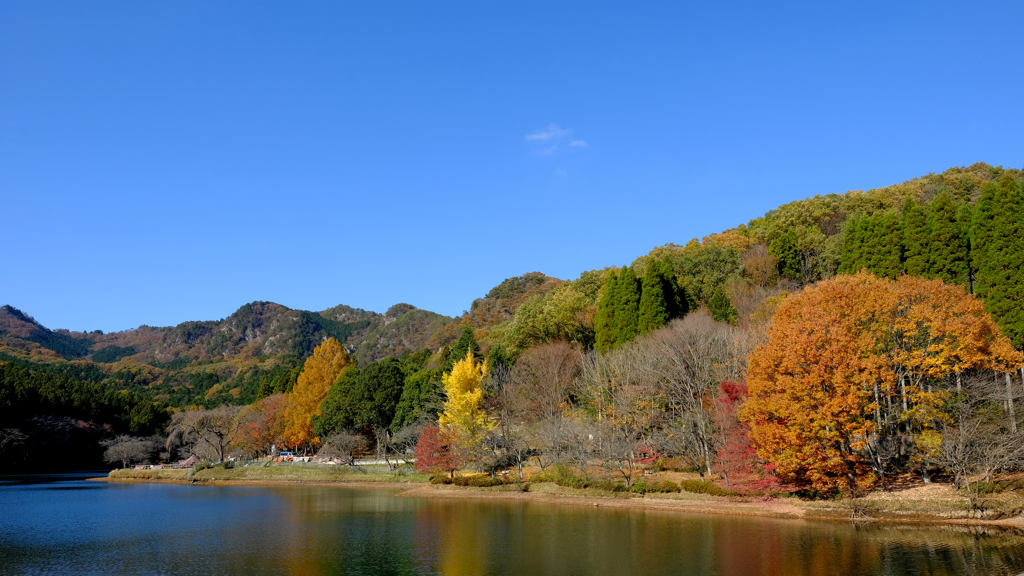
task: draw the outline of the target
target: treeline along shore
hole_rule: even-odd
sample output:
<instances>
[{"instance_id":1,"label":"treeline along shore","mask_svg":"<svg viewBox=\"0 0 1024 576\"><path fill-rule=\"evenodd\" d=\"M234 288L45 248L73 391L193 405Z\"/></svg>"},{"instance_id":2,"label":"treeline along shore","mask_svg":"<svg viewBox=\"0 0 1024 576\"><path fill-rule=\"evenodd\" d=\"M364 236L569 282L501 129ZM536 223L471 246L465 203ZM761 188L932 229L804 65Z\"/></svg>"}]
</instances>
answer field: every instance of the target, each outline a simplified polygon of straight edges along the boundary
<instances>
[{"instance_id":1,"label":"treeline along shore","mask_svg":"<svg viewBox=\"0 0 1024 576\"><path fill-rule=\"evenodd\" d=\"M4 424L0 446L7 471L86 453L123 467L191 460L195 469L120 471L113 478L249 479L289 465L245 466L289 451L351 476L355 459L414 460L414 471L440 492L465 488L522 494L575 491L626 500L722 499L729 505L762 499L808 509L844 509L853 517L883 517L908 506L924 517L1010 521L1021 509L1014 497L1024 474L1024 199L1022 171L977 163L874 190L817 196L785 205L736 228L681 244L660 245L627 266L587 271L569 282L534 273L506 279L457 318L447 318L401 303L382 315L342 306L319 312L295 311L273 303L251 302L227 319L109 334L50 331L11 306L0 309L0 405ZM87 430L89 441L56 442L61 433L80 439Z\"/></svg>"}]
</instances>

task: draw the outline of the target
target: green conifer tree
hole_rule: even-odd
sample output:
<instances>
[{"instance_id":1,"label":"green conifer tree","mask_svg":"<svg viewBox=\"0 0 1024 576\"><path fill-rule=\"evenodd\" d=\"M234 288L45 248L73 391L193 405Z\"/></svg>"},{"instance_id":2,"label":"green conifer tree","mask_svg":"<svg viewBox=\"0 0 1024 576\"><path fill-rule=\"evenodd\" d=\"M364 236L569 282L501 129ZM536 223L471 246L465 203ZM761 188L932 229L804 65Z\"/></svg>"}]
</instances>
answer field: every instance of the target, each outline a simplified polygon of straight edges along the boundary
<instances>
[{"instance_id":1,"label":"green conifer tree","mask_svg":"<svg viewBox=\"0 0 1024 576\"><path fill-rule=\"evenodd\" d=\"M617 300L617 285L618 275L614 270L609 273L598 304L598 310L595 320L595 346L600 351L606 351L612 347L615 341L614 322L614 316Z\"/></svg>"},{"instance_id":2,"label":"green conifer tree","mask_svg":"<svg viewBox=\"0 0 1024 576\"><path fill-rule=\"evenodd\" d=\"M872 217L872 225L868 243L870 263L869 268L875 275L892 279L897 278L902 270L901 251L902 237L899 217L895 212L890 211Z\"/></svg>"},{"instance_id":3,"label":"green conifer tree","mask_svg":"<svg viewBox=\"0 0 1024 576\"><path fill-rule=\"evenodd\" d=\"M967 287L969 276L969 242L963 226L960 220L955 202L951 193L947 191L939 194L932 202L930 208L930 233L928 277L940 279L947 283L956 283Z\"/></svg>"},{"instance_id":4,"label":"green conifer tree","mask_svg":"<svg viewBox=\"0 0 1024 576\"><path fill-rule=\"evenodd\" d=\"M975 253L978 254L975 293L985 302L985 307L1018 348L1024 347L1024 244L1024 222L1022 218L1024 203L1020 187L1010 174L1004 173L997 185L986 184L983 188L975 220Z\"/></svg>"},{"instance_id":5,"label":"green conifer tree","mask_svg":"<svg viewBox=\"0 0 1024 576\"><path fill-rule=\"evenodd\" d=\"M768 251L778 260L778 270L781 277L793 280L800 280L802 276L800 261L800 255L798 247L798 239L795 231L792 227L769 243Z\"/></svg>"},{"instance_id":6,"label":"green conifer tree","mask_svg":"<svg viewBox=\"0 0 1024 576\"><path fill-rule=\"evenodd\" d=\"M648 263L641 284L641 293L638 310L638 334L646 334L666 324L670 318L669 305L669 300L675 298L667 279L664 274L660 262L653 261Z\"/></svg>"},{"instance_id":7,"label":"green conifer tree","mask_svg":"<svg viewBox=\"0 0 1024 576\"><path fill-rule=\"evenodd\" d=\"M638 333L638 310L640 295L640 291L637 279L631 267L625 267L620 275L616 284L616 306L613 319L613 330L615 337L613 346L632 341Z\"/></svg>"},{"instance_id":8,"label":"green conifer tree","mask_svg":"<svg viewBox=\"0 0 1024 576\"><path fill-rule=\"evenodd\" d=\"M734 325L738 319L738 313L727 296L722 288L718 286L709 300L708 305L709 312L715 321L726 322Z\"/></svg>"},{"instance_id":9,"label":"green conifer tree","mask_svg":"<svg viewBox=\"0 0 1024 576\"><path fill-rule=\"evenodd\" d=\"M473 329L468 325L464 325L462 332L458 340L452 344L451 351L448 362L452 365L459 360L465 359L468 352L472 351L473 355L476 360L481 360L483 357L480 351L480 347L475 338Z\"/></svg>"},{"instance_id":10,"label":"green conifer tree","mask_svg":"<svg viewBox=\"0 0 1024 576\"><path fill-rule=\"evenodd\" d=\"M966 247L967 255L967 281L968 291L973 294L974 290L976 271L973 264L973 254L974 246L971 234L973 224L974 212L974 208L969 203L964 203L960 208L958 215L958 219Z\"/></svg>"},{"instance_id":11,"label":"green conifer tree","mask_svg":"<svg viewBox=\"0 0 1024 576\"><path fill-rule=\"evenodd\" d=\"M666 301L668 305L669 320L685 316L690 311L689 298L684 288L680 285L676 276L675 269L667 255L660 263L662 277L666 285Z\"/></svg>"},{"instance_id":12,"label":"green conifer tree","mask_svg":"<svg viewBox=\"0 0 1024 576\"><path fill-rule=\"evenodd\" d=\"M843 243L838 272L841 274L854 274L859 270L863 239L861 232L863 219L859 214L853 214L847 221L843 234Z\"/></svg>"},{"instance_id":13,"label":"green conifer tree","mask_svg":"<svg viewBox=\"0 0 1024 576\"><path fill-rule=\"evenodd\" d=\"M904 270L910 276L926 276L929 270L930 234L928 214L925 208L916 204L912 199L908 197L903 207L902 220L902 246Z\"/></svg>"}]
</instances>

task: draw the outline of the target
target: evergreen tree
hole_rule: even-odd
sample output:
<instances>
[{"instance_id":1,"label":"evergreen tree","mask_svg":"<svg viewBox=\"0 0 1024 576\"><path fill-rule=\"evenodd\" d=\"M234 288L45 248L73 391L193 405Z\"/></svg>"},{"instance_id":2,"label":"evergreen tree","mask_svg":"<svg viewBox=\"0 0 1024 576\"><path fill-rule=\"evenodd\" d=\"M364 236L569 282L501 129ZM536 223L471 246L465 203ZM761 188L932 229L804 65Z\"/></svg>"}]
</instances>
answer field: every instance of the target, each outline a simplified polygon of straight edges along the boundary
<instances>
[{"instance_id":1,"label":"evergreen tree","mask_svg":"<svg viewBox=\"0 0 1024 576\"><path fill-rule=\"evenodd\" d=\"M642 280L638 314L638 332L644 335L666 324L670 318L669 305L669 300L675 298L667 279L664 275L660 262L649 262Z\"/></svg>"},{"instance_id":2,"label":"evergreen tree","mask_svg":"<svg viewBox=\"0 0 1024 576\"><path fill-rule=\"evenodd\" d=\"M659 264L661 269L661 273L666 285L666 301L668 306L669 320L685 316L690 311L690 304L689 297L685 290L679 283L675 273L675 269L667 255Z\"/></svg>"},{"instance_id":3,"label":"evergreen tree","mask_svg":"<svg viewBox=\"0 0 1024 576\"><path fill-rule=\"evenodd\" d=\"M864 219L858 214L854 214L848 220L844 231L842 252L838 272L842 274L854 274L862 268L861 257L864 242L862 231L864 223Z\"/></svg>"},{"instance_id":4,"label":"evergreen tree","mask_svg":"<svg viewBox=\"0 0 1024 576\"><path fill-rule=\"evenodd\" d=\"M606 351L612 347L615 341L614 322L614 313L616 305L618 274L613 270L609 274L604 286L598 306L598 311L595 320L595 346L600 351Z\"/></svg>"},{"instance_id":5,"label":"evergreen tree","mask_svg":"<svg viewBox=\"0 0 1024 576\"><path fill-rule=\"evenodd\" d=\"M969 244L966 232L960 220L953 196L948 192L942 192L932 202L930 208L930 232L928 277L940 279L947 283L956 283L967 287L969 275Z\"/></svg>"},{"instance_id":6,"label":"evergreen tree","mask_svg":"<svg viewBox=\"0 0 1024 576\"><path fill-rule=\"evenodd\" d=\"M930 235L928 214L925 208L916 204L909 196L904 205L902 216L902 246L904 266L904 271L910 276L927 276L929 267Z\"/></svg>"},{"instance_id":7,"label":"evergreen tree","mask_svg":"<svg viewBox=\"0 0 1024 576\"><path fill-rule=\"evenodd\" d=\"M902 270L901 251L902 237L899 218L895 212L890 211L873 217L871 231L866 246L870 255L870 269L875 275L892 279L897 278Z\"/></svg>"},{"instance_id":8,"label":"evergreen tree","mask_svg":"<svg viewBox=\"0 0 1024 576\"><path fill-rule=\"evenodd\" d=\"M977 266L975 293L984 301L985 307L1018 348L1024 347L1024 257L1024 223L1021 218L1024 207L1020 185L1008 174L1004 174L997 185L986 184L978 203L978 214L975 218Z\"/></svg>"},{"instance_id":9,"label":"evergreen tree","mask_svg":"<svg viewBox=\"0 0 1024 576\"><path fill-rule=\"evenodd\" d=\"M714 292L708 303L708 308L711 315L715 321L726 322L734 325L738 319L738 313L725 293L723 289L719 286Z\"/></svg>"},{"instance_id":10,"label":"evergreen tree","mask_svg":"<svg viewBox=\"0 0 1024 576\"><path fill-rule=\"evenodd\" d=\"M612 324L615 337L613 346L632 341L638 333L638 310L640 295L640 291L635 273L631 267L625 267L622 272L616 284L616 293L615 297L616 305Z\"/></svg>"},{"instance_id":11,"label":"evergreen tree","mask_svg":"<svg viewBox=\"0 0 1024 576\"><path fill-rule=\"evenodd\" d=\"M800 255L798 247L798 239L795 231L792 227L769 243L768 251L778 260L778 270L781 277L793 280L800 280L802 277L800 261Z\"/></svg>"},{"instance_id":12,"label":"evergreen tree","mask_svg":"<svg viewBox=\"0 0 1024 576\"><path fill-rule=\"evenodd\" d=\"M973 294L976 277L976 270L973 265L973 254L974 246L971 234L971 230L973 225L974 209L970 204L964 203L960 208L958 215L958 219L966 250L967 257L966 262L968 291Z\"/></svg>"},{"instance_id":13,"label":"evergreen tree","mask_svg":"<svg viewBox=\"0 0 1024 576\"><path fill-rule=\"evenodd\" d=\"M480 347L475 339L473 329L468 325L464 325L462 332L458 340L452 346L450 350L449 361L447 364L449 369L453 363L465 358L468 352L472 352L474 359L479 360L483 358L480 352Z\"/></svg>"}]
</instances>

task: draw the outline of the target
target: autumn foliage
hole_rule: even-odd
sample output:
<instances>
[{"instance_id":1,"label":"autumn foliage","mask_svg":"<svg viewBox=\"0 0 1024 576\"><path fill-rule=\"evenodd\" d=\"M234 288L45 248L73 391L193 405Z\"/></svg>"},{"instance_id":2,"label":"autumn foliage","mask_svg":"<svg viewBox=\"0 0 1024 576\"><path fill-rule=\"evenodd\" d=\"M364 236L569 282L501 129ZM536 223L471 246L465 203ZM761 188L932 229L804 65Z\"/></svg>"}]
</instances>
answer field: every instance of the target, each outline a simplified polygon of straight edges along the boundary
<instances>
[{"instance_id":1,"label":"autumn foliage","mask_svg":"<svg viewBox=\"0 0 1024 576\"><path fill-rule=\"evenodd\" d=\"M327 395L331 387L341 373L350 363L349 355L334 338L329 338L320 345L316 347L313 354L307 359L292 392L289 396L284 415L285 421L284 439L287 445L294 446L318 444L320 439L313 433L311 422L313 416L320 414L320 404Z\"/></svg>"},{"instance_id":2,"label":"autumn foliage","mask_svg":"<svg viewBox=\"0 0 1024 576\"><path fill-rule=\"evenodd\" d=\"M775 464L782 479L803 481L822 491L870 485L878 478L862 453L876 437L897 432L920 436L934 435L937 411L958 372L981 369L1009 372L1020 366L1019 356L980 303L958 286L945 285L941 281L903 276L894 281L861 273L824 281L786 299L778 308L768 332L768 342L758 347L749 359L749 399L740 415L751 427L750 436L760 458Z\"/></svg>"},{"instance_id":3,"label":"autumn foliage","mask_svg":"<svg viewBox=\"0 0 1024 576\"><path fill-rule=\"evenodd\" d=\"M442 382L447 398L438 421L442 427L449 429L467 442L473 443L484 433L494 428L495 424L489 421L486 414L479 406L483 396L482 381L487 373L487 362L475 362L472 351L468 351L465 358L455 363L451 371L443 375Z\"/></svg>"},{"instance_id":4,"label":"autumn foliage","mask_svg":"<svg viewBox=\"0 0 1024 576\"><path fill-rule=\"evenodd\" d=\"M414 449L415 467L417 471L425 474L452 473L464 463L459 455L459 451L454 445L454 435L445 433L433 424L428 424L421 434Z\"/></svg>"}]
</instances>

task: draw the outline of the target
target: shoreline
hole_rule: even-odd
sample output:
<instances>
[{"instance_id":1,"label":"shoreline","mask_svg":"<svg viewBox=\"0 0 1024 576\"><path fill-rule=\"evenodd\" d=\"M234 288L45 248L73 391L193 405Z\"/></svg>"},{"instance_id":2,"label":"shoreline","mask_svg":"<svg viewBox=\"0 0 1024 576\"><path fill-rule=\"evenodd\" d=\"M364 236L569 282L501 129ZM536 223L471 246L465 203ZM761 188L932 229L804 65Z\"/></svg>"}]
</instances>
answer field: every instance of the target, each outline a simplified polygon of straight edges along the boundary
<instances>
[{"instance_id":1,"label":"shoreline","mask_svg":"<svg viewBox=\"0 0 1024 576\"><path fill-rule=\"evenodd\" d=\"M403 481L347 478L331 479L308 479L292 477L276 479L231 478L218 480L212 475L191 480L161 476L138 477L130 474L121 477L111 475L88 479L92 481L123 483L162 483L204 486L290 487L301 486L394 490L398 497L432 499L517 501L544 504L647 510L699 514L757 517L796 520L837 521L868 523L928 524L954 526L984 526L1024 530L1024 515L994 518L950 517L964 512L960 508L938 509L928 512L878 506L879 502L890 499L886 496L857 499L855 507L849 501L811 501L788 498L759 499L742 497L722 497L692 494L687 492L653 495L617 494L587 490L575 490L548 483L529 484L525 491L512 485L487 488L462 487L449 485L437 485L415 480ZM930 485L933 492L942 486Z\"/></svg>"}]
</instances>

